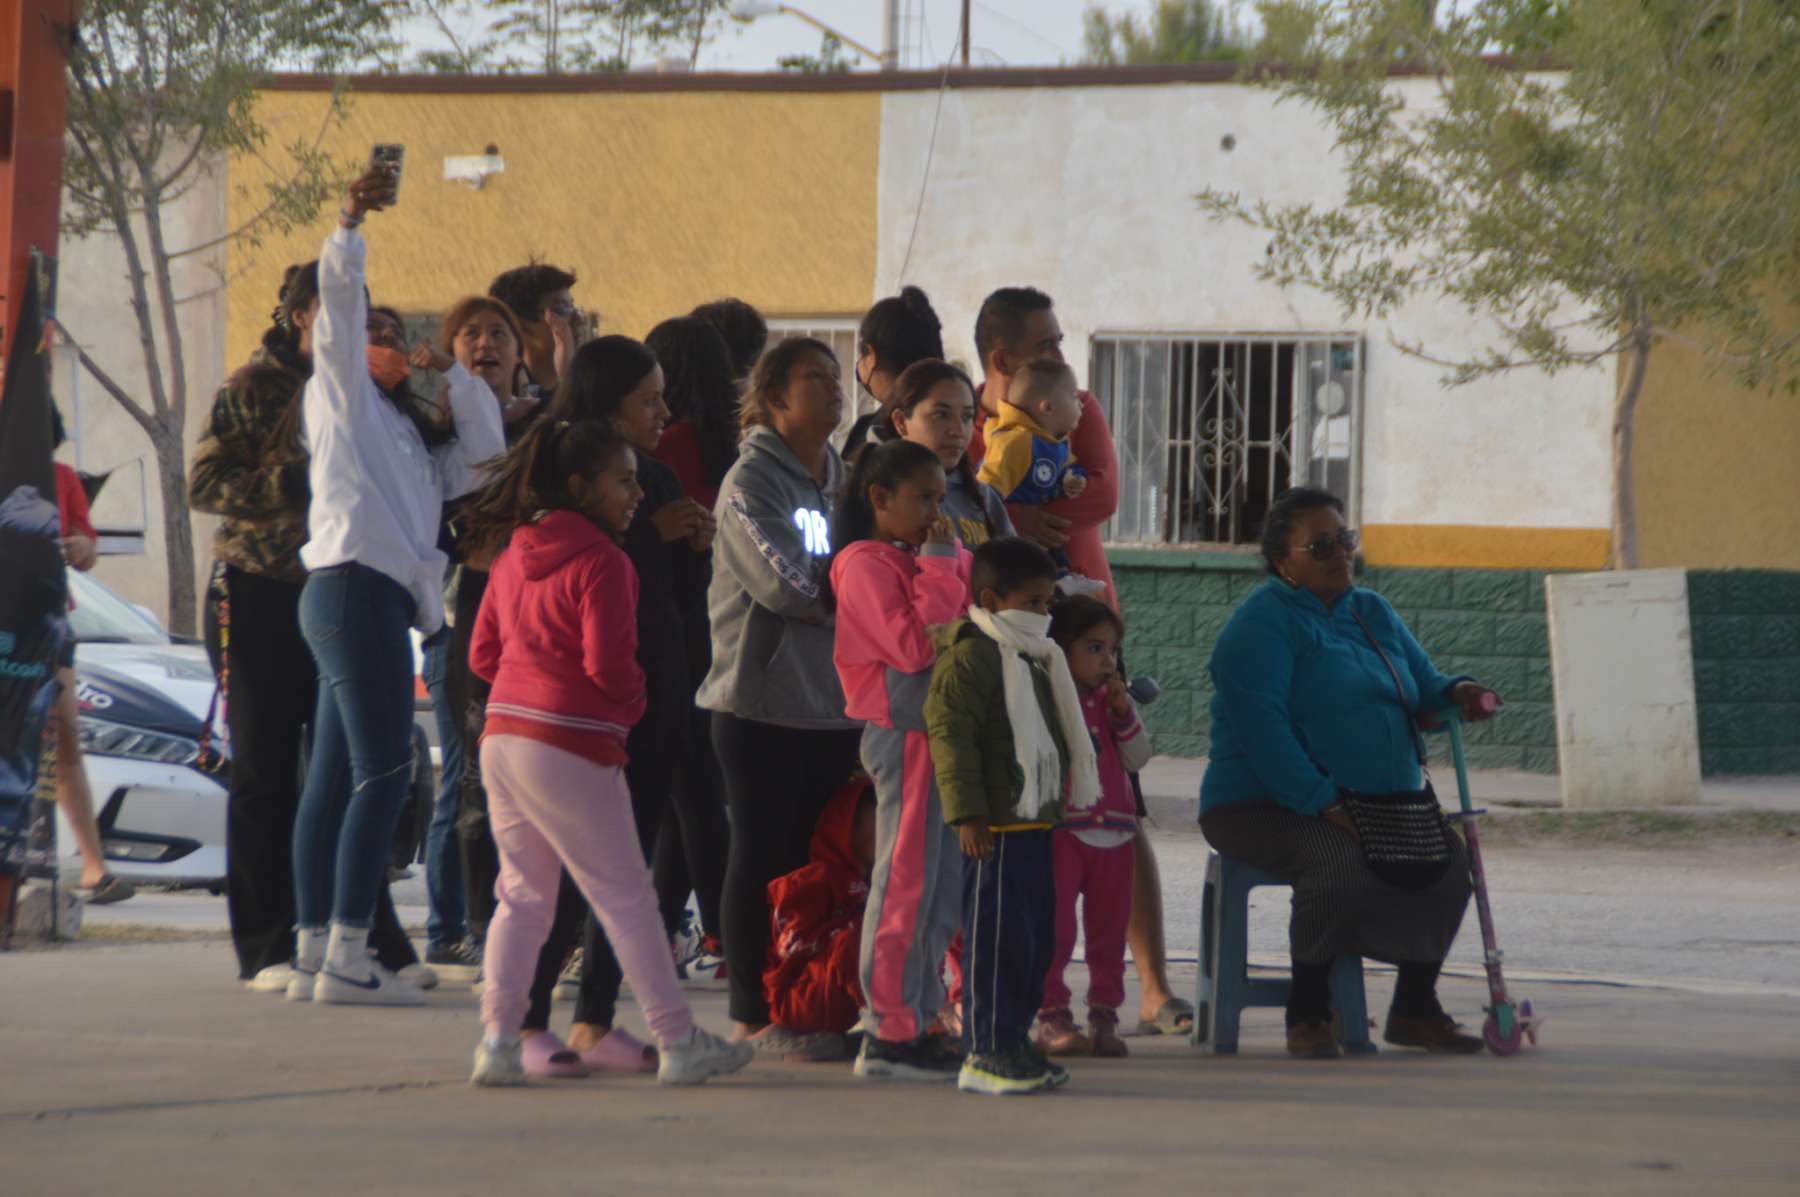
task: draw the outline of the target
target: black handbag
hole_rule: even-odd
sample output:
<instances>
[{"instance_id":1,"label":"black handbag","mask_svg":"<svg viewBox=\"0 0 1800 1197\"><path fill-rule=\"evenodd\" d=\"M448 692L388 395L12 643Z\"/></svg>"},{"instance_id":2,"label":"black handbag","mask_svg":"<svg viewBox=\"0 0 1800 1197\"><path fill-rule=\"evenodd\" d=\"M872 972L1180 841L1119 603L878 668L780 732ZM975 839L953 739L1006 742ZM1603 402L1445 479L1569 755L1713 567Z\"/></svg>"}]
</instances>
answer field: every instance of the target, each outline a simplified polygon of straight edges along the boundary
<instances>
[{"instance_id":1,"label":"black handbag","mask_svg":"<svg viewBox=\"0 0 1800 1197\"><path fill-rule=\"evenodd\" d=\"M1407 720L1422 769L1426 771L1422 790L1374 794L1345 790L1340 797L1356 829L1366 864L1374 874L1389 884L1409 890L1425 890L1441 879L1453 860L1449 837L1451 833L1429 778L1423 739L1406 704L1404 685L1394 665L1359 613L1350 612L1387 668L1396 688L1396 697Z\"/></svg>"}]
</instances>

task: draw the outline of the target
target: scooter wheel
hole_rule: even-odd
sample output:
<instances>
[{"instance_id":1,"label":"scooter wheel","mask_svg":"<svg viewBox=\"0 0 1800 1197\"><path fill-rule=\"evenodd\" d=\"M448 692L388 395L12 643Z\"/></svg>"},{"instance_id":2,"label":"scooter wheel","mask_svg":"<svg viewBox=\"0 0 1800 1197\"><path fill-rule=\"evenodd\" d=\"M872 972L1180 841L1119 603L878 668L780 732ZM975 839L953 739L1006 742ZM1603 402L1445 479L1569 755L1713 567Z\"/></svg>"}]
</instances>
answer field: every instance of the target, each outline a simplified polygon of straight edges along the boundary
<instances>
[{"instance_id":1,"label":"scooter wheel","mask_svg":"<svg viewBox=\"0 0 1800 1197\"><path fill-rule=\"evenodd\" d=\"M1490 1051L1499 1056L1509 1056L1519 1051L1522 1045L1523 1031L1522 1025L1516 1018L1512 1020L1511 1034L1503 1036L1500 1031L1498 1021L1493 1014L1489 1014L1483 1023L1482 1034L1483 1040Z\"/></svg>"}]
</instances>

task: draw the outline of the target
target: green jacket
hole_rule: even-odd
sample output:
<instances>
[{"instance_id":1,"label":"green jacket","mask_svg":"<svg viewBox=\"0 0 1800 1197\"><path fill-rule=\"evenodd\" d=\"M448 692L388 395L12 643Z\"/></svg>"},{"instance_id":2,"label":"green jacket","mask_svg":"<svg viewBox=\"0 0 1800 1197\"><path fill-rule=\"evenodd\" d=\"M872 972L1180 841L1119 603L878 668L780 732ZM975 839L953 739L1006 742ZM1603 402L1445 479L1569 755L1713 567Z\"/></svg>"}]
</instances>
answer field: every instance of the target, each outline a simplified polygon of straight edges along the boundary
<instances>
[{"instance_id":1,"label":"green jacket","mask_svg":"<svg viewBox=\"0 0 1800 1197\"><path fill-rule=\"evenodd\" d=\"M1022 824L1053 826L1062 819L1062 800L1047 805L1028 821L1021 816L1017 806L1025 780L1016 760L1013 735L1006 710L999 646L967 618L930 629L938 654L924 708L934 770L946 822L951 825L982 818L993 828ZM1049 674L1036 662L1030 662L1038 701L1067 773L1068 752L1055 711Z\"/></svg>"},{"instance_id":2,"label":"green jacket","mask_svg":"<svg viewBox=\"0 0 1800 1197\"><path fill-rule=\"evenodd\" d=\"M309 483L307 454L298 437L297 406L306 378L303 361L282 359L260 348L247 365L233 374L219 392L190 469L190 508L224 517L214 537L214 558L243 570L294 584L306 581L306 571L299 561L299 550L308 538Z\"/></svg>"}]
</instances>

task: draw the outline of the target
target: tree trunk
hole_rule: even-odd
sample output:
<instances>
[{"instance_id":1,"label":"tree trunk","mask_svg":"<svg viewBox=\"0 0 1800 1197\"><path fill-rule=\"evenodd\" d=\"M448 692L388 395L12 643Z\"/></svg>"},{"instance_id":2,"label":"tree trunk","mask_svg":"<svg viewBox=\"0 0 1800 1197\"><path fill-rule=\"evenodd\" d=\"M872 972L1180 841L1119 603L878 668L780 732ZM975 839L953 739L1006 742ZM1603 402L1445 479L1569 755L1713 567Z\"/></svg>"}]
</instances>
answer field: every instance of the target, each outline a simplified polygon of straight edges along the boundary
<instances>
[{"instance_id":1,"label":"tree trunk","mask_svg":"<svg viewBox=\"0 0 1800 1197\"><path fill-rule=\"evenodd\" d=\"M1635 493L1633 445L1635 410L1646 374L1652 344L1649 329L1639 328L1633 335L1627 358L1626 377L1616 396L1612 432L1613 497L1611 562L1613 569L1634 569L1638 567L1638 532Z\"/></svg>"},{"instance_id":2,"label":"tree trunk","mask_svg":"<svg viewBox=\"0 0 1800 1197\"><path fill-rule=\"evenodd\" d=\"M197 608L194 547L188 499L189 484L187 476L182 431L160 426L150 437L156 458L162 498L161 504L168 580L168 628L177 635L195 635Z\"/></svg>"}]
</instances>

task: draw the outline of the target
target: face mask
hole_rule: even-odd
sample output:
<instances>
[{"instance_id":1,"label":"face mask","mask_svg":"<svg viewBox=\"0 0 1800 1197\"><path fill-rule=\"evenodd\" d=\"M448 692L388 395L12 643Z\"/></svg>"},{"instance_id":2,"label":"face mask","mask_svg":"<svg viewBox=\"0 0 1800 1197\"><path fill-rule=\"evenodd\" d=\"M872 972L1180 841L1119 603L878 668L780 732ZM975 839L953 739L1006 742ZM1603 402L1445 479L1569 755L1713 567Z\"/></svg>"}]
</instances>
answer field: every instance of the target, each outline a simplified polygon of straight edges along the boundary
<instances>
[{"instance_id":1,"label":"face mask","mask_svg":"<svg viewBox=\"0 0 1800 1197\"><path fill-rule=\"evenodd\" d=\"M410 373L406 352L388 347L371 345L365 350L371 377L384 391L392 391L405 381Z\"/></svg>"},{"instance_id":2,"label":"face mask","mask_svg":"<svg viewBox=\"0 0 1800 1197\"><path fill-rule=\"evenodd\" d=\"M1020 609L993 612L994 618L1003 623L1022 635L1038 639L1047 638L1052 620L1049 615Z\"/></svg>"}]
</instances>

